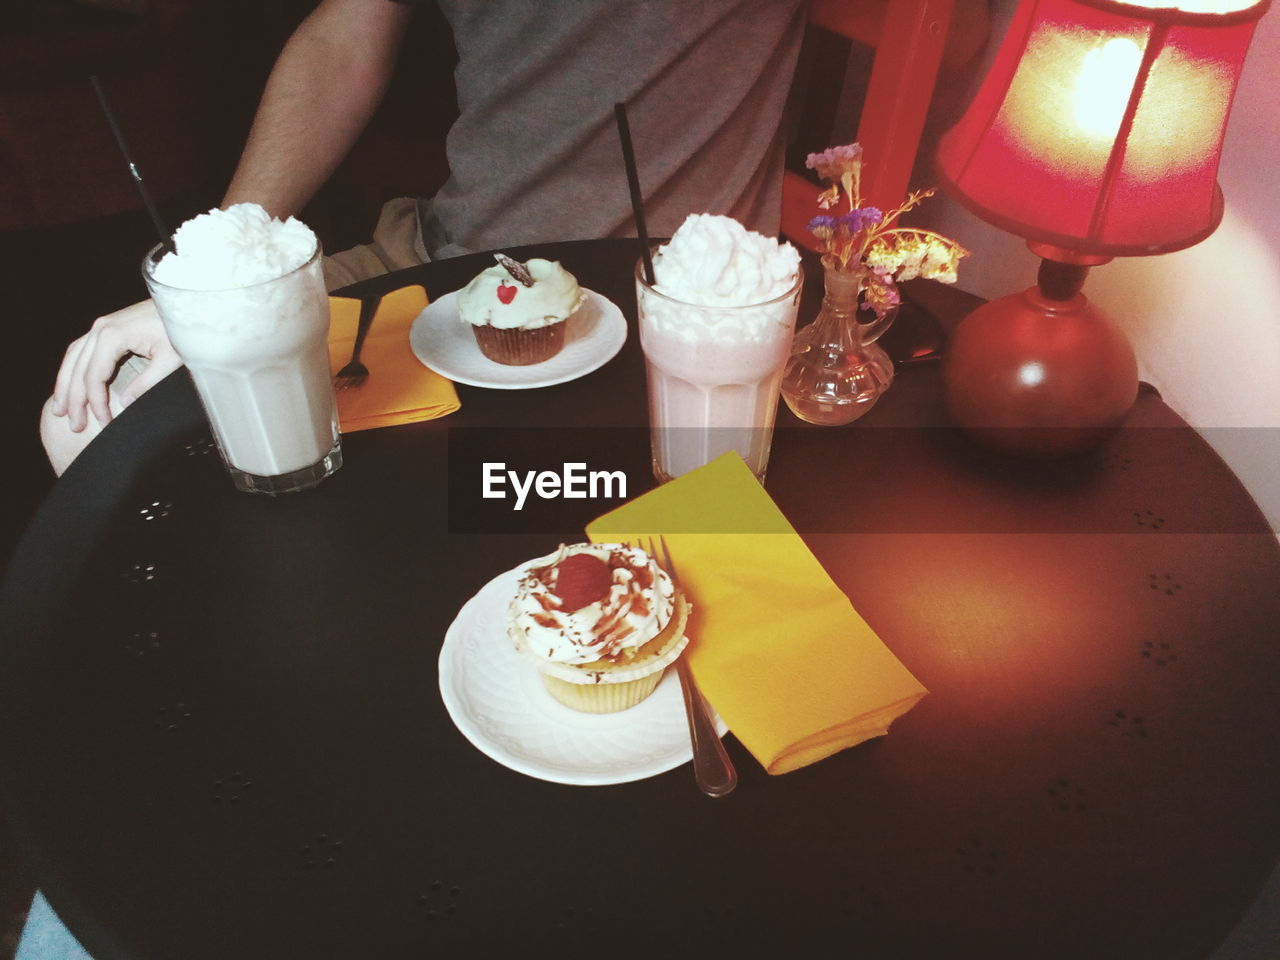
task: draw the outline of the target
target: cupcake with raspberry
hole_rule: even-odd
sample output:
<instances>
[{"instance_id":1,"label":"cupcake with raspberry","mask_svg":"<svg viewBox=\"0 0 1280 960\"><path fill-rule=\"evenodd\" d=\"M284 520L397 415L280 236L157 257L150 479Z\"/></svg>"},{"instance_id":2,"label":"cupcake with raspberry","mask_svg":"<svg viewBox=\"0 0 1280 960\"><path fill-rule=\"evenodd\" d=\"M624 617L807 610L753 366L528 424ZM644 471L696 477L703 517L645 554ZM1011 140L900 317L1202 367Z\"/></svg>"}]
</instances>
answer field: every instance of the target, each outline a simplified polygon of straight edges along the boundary
<instances>
[{"instance_id":1,"label":"cupcake with raspberry","mask_svg":"<svg viewBox=\"0 0 1280 960\"><path fill-rule=\"evenodd\" d=\"M528 563L509 607L508 632L516 647L538 665L544 686L560 702L576 710L591 713L619 712L640 702L655 690L666 667L680 655L688 641L684 634L690 603L646 551L621 544L574 544Z\"/></svg>"},{"instance_id":2,"label":"cupcake with raspberry","mask_svg":"<svg viewBox=\"0 0 1280 960\"><path fill-rule=\"evenodd\" d=\"M574 277L557 262L538 258L522 263L497 253L498 263L477 275L461 292L458 299L459 319L470 325L482 354L493 361L508 365L529 365L547 360L559 353L565 342L566 322L582 305L586 296Z\"/></svg>"}]
</instances>

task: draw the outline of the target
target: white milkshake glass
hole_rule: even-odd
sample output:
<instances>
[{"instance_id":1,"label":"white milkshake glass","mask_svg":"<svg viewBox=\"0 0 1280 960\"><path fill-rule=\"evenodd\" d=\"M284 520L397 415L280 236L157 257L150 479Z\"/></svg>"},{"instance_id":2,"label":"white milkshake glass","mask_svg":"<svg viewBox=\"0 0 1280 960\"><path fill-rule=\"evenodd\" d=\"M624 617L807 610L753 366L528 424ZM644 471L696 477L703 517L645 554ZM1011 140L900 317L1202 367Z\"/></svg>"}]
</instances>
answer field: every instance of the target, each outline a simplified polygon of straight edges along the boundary
<instances>
[{"instance_id":1,"label":"white milkshake glass","mask_svg":"<svg viewBox=\"0 0 1280 960\"><path fill-rule=\"evenodd\" d=\"M274 279L229 289L201 290L172 287L154 279L154 269L165 252L159 244L143 260L143 275L170 341L191 374L223 460L238 490L275 494L310 489L341 467L342 457L336 405L328 355L329 310L319 247L306 263Z\"/></svg>"},{"instance_id":2,"label":"white milkshake glass","mask_svg":"<svg viewBox=\"0 0 1280 960\"><path fill-rule=\"evenodd\" d=\"M727 452L736 451L756 477L763 483L770 453L782 374L789 355L803 280L799 269L794 284L783 294L764 302L730 306L709 306L685 302L666 295L646 281L642 261L636 265L636 287L641 345L646 361L653 472L662 483L713 460Z\"/></svg>"}]
</instances>

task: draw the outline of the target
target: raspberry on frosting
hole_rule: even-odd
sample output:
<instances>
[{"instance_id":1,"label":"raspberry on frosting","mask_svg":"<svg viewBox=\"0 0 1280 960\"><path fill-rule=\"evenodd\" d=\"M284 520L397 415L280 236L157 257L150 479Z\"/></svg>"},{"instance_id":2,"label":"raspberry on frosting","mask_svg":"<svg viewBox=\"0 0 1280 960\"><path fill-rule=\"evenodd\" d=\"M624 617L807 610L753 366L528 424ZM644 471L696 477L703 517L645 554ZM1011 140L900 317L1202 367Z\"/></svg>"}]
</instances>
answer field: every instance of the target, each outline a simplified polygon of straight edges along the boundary
<instances>
[{"instance_id":1,"label":"raspberry on frosting","mask_svg":"<svg viewBox=\"0 0 1280 960\"><path fill-rule=\"evenodd\" d=\"M571 554L556 566L555 583L551 590L561 601L561 609L568 614L608 597L612 584L612 573L607 564L598 557L590 554Z\"/></svg>"}]
</instances>

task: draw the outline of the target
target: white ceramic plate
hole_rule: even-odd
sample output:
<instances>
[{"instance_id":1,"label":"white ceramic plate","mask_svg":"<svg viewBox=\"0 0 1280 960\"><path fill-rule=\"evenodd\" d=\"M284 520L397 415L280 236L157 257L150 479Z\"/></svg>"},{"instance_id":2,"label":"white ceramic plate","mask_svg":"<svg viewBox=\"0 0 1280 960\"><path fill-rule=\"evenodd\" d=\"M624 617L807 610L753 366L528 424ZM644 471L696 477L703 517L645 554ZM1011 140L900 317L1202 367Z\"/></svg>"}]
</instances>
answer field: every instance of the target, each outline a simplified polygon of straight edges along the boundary
<instances>
[{"instance_id":1,"label":"white ceramic plate","mask_svg":"<svg viewBox=\"0 0 1280 960\"><path fill-rule=\"evenodd\" d=\"M447 631L439 659L439 686L447 711L462 734L484 754L515 771L547 781L578 785L601 785L627 782L657 775L691 760L692 754L678 675L669 669L653 694L632 708L610 714L584 714L558 703L543 687L536 664L515 650L506 633L506 609L523 569L521 565L494 578L463 606ZM727 728L716 716L717 727L722 737Z\"/></svg>"},{"instance_id":2,"label":"white ceramic plate","mask_svg":"<svg viewBox=\"0 0 1280 960\"><path fill-rule=\"evenodd\" d=\"M617 305L593 291L585 290L586 298L579 310L567 320L564 348L557 355L543 362L526 366L503 365L489 359L480 352L469 324L459 321L457 309L457 290L430 303L415 320L410 330L410 344L415 355L426 367L457 383L500 389L525 389L548 386L573 380L597 369L617 354L625 342L627 334L626 320Z\"/></svg>"}]
</instances>

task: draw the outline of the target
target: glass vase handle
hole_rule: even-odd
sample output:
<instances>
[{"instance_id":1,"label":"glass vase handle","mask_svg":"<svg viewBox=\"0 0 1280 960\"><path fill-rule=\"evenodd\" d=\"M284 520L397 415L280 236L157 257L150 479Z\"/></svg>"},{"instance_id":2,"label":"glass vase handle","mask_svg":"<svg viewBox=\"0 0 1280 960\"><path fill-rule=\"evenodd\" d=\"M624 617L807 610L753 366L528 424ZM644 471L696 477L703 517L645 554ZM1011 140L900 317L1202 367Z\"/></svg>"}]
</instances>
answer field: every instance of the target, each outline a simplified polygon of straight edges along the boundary
<instances>
[{"instance_id":1,"label":"glass vase handle","mask_svg":"<svg viewBox=\"0 0 1280 960\"><path fill-rule=\"evenodd\" d=\"M888 310L883 316L878 317L870 310L859 310L855 318L855 324L858 335L863 345L869 345L874 343L888 330L895 320L898 312L896 308ZM871 321L864 323L856 318L866 315L873 317Z\"/></svg>"}]
</instances>

